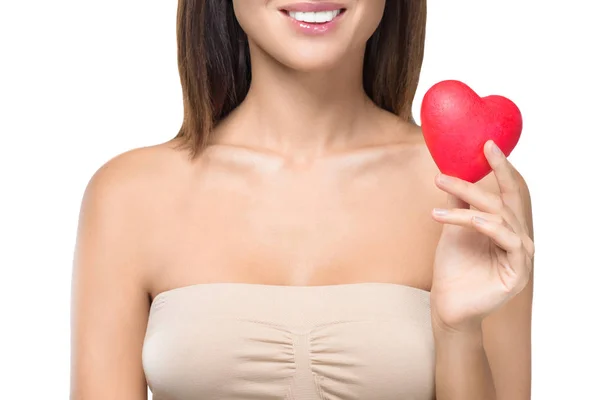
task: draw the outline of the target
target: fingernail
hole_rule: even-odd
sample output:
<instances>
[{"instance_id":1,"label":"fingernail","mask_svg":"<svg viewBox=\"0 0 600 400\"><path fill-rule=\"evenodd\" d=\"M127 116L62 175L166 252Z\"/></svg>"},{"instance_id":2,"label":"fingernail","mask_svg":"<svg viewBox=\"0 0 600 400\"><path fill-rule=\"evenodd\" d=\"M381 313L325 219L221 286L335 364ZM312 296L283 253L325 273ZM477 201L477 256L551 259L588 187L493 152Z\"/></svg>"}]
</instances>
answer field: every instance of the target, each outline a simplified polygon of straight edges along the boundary
<instances>
[{"instance_id":1,"label":"fingernail","mask_svg":"<svg viewBox=\"0 0 600 400\"><path fill-rule=\"evenodd\" d=\"M493 142L492 143L492 151L497 155L503 155L503 154L499 147Z\"/></svg>"},{"instance_id":2,"label":"fingernail","mask_svg":"<svg viewBox=\"0 0 600 400\"><path fill-rule=\"evenodd\" d=\"M449 183L449 181L448 177L441 173L439 174L438 175L438 182L441 184L445 184Z\"/></svg>"},{"instance_id":3,"label":"fingernail","mask_svg":"<svg viewBox=\"0 0 600 400\"><path fill-rule=\"evenodd\" d=\"M488 221L483 218L476 216L473 217L473 222L477 224L482 225L486 223Z\"/></svg>"},{"instance_id":4,"label":"fingernail","mask_svg":"<svg viewBox=\"0 0 600 400\"><path fill-rule=\"evenodd\" d=\"M448 210L444 209L436 208L434 208L433 213L434 211L434 215L439 216L444 216L448 214Z\"/></svg>"}]
</instances>

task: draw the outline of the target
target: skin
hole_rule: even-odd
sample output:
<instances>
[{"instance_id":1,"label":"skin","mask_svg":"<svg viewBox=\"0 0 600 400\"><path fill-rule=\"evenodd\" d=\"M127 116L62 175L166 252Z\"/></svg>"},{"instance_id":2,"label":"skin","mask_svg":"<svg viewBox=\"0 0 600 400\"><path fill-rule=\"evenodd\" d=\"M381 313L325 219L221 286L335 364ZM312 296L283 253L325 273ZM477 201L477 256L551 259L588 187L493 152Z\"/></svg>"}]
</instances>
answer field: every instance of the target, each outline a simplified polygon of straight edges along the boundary
<instances>
[{"instance_id":1,"label":"skin","mask_svg":"<svg viewBox=\"0 0 600 400\"><path fill-rule=\"evenodd\" d=\"M436 347L436 390L438 399L478 399L521 400L530 399L530 355L533 236L530 196L524 179L503 156L494 157L488 142L485 153L495 171L474 185L456 179L447 184L439 183L439 172L424 144L420 128L375 107L362 91L361 70L364 45L381 18L384 0L344 1L349 15L337 32L317 42L294 34L277 13L282 1L234 0L237 17L251 40L253 83L245 102L216 128L210 147L192 162L185 151L176 150L177 140L130 151L111 159L94 174L86 189L82 203L73 270L71 399L146 400L146 384L142 367L141 352L151 299L161 292L194 283L237 282L285 285L325 285L360 282L390 282L431 291L432 317ZM482 227L473 223L472 215L482 216L490 222ZM444 218L433 215L434 208L451 210Z\"/></svg>"}]
</instances>

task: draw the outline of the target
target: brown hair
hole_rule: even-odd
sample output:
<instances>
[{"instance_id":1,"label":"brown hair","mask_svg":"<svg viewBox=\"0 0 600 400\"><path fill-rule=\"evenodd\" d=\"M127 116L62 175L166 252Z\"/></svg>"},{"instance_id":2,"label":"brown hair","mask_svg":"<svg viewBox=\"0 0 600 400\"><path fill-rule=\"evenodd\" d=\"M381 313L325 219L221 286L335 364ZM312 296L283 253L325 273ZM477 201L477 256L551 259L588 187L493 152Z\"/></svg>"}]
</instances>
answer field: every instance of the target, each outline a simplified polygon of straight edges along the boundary
<instances>
[{"instance_id":1,"label":"brown hair","mask_svg":"<svg viewBox=\"0 0 600 400\"><path fill-rule=\"evenodd\" d=\"M207 145L213 127L241 103L249 89L251 76L248 39L235 18L232 1L223 0L179 0L177 15L177 37L178 65L183 94L184 108L183 123L176 137L183 139L184 146L190 150L194 157ZM413 122L412 105L417 87L423 58L426 20L426 0L387 0L382 21L368 42L365 56L363 82L366 93L379 107L394 113L405 120Z\"/></svg>"}]
</instances>

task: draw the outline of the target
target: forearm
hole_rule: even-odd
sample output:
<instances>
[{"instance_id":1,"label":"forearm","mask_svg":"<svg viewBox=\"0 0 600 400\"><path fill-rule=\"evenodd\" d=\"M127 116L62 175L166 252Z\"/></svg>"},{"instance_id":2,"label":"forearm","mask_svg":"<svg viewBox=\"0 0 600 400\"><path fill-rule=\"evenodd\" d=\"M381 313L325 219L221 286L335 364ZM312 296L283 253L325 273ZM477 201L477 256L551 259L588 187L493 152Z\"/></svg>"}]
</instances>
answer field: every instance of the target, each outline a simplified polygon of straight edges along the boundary
<instances>
[{"instance_id":1,"label":"forearm","mask_svg":"<svg viewBox=\"0 0 600 400\"><path fill-rule=\"evenodd\" d=\"M436 390L437 400L496 400L496 395L490 368L483 345L482 332L480 327L466 332L450 332L434 328L434 332L436 352Z\"/></svg>"}]
</instances>

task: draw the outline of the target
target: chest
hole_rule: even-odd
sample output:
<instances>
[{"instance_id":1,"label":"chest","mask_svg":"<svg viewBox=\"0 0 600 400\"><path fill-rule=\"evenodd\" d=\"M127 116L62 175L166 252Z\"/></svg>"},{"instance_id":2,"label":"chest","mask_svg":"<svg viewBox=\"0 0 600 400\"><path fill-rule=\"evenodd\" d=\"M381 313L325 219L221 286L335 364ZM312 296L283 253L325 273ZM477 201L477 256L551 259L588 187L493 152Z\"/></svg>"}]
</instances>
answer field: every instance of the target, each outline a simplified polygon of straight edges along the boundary
<instances>
[{"instance_id":1,"label":"chest","mask_svg":"<svg viewBox=\"0 0 600 400\"><path fill-rule=\"evenodd\" d=\"M397 282L427 289L440 227L429 216L434 203L422 184L409 169L398 169L393 173L361 167L341 169L323 168L299 172L282 170L258 173L221 173L213 171L196 180L194 188L179 197L168 220L163 220L165 259L171 273L193 274L192 281L233 281L301 285L325 284L368 281Z\"/></svg>"}]
</instances>

